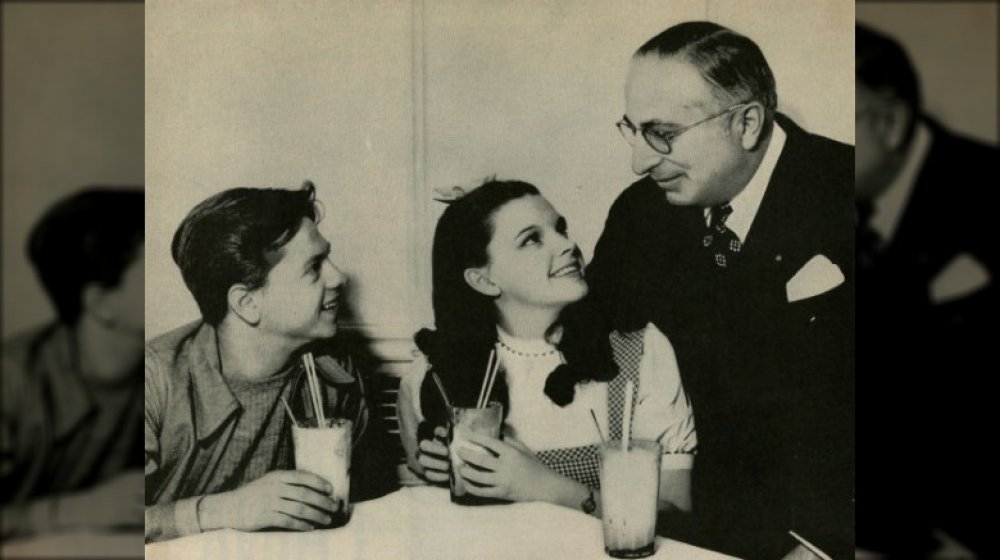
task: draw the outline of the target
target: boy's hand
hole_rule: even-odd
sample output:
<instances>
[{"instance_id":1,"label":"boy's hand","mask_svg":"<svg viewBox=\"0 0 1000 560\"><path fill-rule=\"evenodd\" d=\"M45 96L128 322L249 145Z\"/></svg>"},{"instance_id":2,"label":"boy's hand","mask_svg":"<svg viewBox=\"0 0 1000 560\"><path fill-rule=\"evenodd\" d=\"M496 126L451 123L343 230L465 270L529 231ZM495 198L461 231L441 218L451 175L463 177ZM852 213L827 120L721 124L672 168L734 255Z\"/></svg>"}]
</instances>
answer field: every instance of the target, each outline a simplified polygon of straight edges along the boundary
<instances>
[{"instance_id":1,"label":"boy's hand","mask_svg":"<svg viewBox=\"0 0 1000 560\"><path fill-rule=\"evenodd\" d=\"M447 436L447 430L441 426L434 428L434 439L425 439L419 442L417 457L423 472L424 477L431 482L447 482L450 477L450 463L448 447L444 442Z\"/></svg>"},{"instance_id":2,"label":"boy's hand","mask_svg":"<svg viewBox=\"0 0 1000 560\"><path fill-rule=\"evenodd\" d=\"M60 529L90 528L109 529L114 528L139 527L143 525L144 491L144 472L137 470L124 472L83 491L57 497L55 526Z\"/></svg>"},{"instance_id":3,"label":"boy's hand","mask_svg":"<svg viewBox=\"0 0 1000 560\"><path fill-rule=\"evenodd\" d=\"M255 531L268 528L280 528L299 531L313 530L315 525L325 525L331 521L330 513L337 512L343 505L331 498L332 486L325 480L314 474L299 470L289 471L274 471L236 490L219 494L206 496L200 504L199 516L203 530L222 528L231 528L244 531Z\"/></svg>"}]
</instances>

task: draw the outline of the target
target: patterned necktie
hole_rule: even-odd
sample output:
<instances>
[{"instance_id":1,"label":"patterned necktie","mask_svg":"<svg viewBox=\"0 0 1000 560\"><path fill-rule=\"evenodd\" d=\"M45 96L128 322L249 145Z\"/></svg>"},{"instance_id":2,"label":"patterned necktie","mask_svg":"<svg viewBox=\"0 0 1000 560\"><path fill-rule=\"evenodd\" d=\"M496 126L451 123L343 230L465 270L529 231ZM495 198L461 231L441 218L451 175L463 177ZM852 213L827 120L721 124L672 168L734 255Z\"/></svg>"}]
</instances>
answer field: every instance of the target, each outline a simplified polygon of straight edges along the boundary
<instances>
[{"instance_id":1,"label":"patterned necktie","mask_svg":"<svg viewBox=\"0 0 1000 560\"><path fill-rule=\"evenodd\" d=\"M876 261L882 242L881 235L875 231L871 224L871 219L874 213L874 205L872 201L858 199L856 203L857 214L856 235L856 255L859 268L863 270L870 269Z\"/></svg>"},{"instance_id":2,"label":"patterned necktie","mask_svg":"<svg viewBox=\"0 0 1000 560\"><path fill-rule=\"evenodd\" d=\"M727 219L734 209L727 203L711 207L708 230L703 238L703 246L709 250L716 265L720 268L725 268L730 264L730 260L742 250L742 244L734 232L725 225Z\"/></svg>"}]
</instances>

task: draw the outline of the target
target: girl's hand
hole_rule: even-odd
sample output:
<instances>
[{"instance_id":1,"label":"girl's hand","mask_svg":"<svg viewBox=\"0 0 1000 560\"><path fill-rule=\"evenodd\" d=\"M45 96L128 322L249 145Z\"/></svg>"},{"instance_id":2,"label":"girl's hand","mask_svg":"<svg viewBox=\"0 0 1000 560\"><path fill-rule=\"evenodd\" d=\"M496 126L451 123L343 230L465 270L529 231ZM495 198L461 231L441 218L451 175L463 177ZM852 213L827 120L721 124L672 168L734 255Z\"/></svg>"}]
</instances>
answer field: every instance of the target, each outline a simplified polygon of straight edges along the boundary
<instances>
[{"instance_id":1,"label":"girl's hand","mask_svg":"<svg viewBox=\"0 0 1000 560\"><path fill-rule=\"evenodd\" d=\"M442 482L448 482L450 477L450 465L448 448L444 441L448 434L444 427L439 426L434 429L434 438L420 441L417 453L418 462L423 469L423 476L429 481L437 483Z\"/></svg>"},{"instance_id":2,"label":"girl's hand","mask_svg":"<svg viewBox=\"0 0 1000 560\"><path fill-rule=\"evenodd\" d=\"M458 473L468 482L467 489L472 495L515 501L551 500L548 494L554 480L562 477L550 469L522 444L515 439L504 441L488 436L476 434L468 434L467 440L484 448L481 452L466 448L458 450L458 454L467 464L462 466Z\"/></svg>"}]
</instances>

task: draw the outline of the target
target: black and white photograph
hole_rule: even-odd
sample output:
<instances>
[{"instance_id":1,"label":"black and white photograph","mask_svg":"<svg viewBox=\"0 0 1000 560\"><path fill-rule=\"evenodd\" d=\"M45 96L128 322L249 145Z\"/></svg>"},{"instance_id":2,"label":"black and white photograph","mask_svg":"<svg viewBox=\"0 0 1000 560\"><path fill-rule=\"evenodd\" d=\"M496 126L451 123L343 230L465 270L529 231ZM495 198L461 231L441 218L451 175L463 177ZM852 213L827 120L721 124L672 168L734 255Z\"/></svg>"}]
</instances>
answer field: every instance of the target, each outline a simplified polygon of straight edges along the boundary
<instances>
[{"instance_id":1,"label":"black and white photograph","mask_svg":"<svg viewBox=\"0 0 1000 560\"><path fill-rule=\"evenodd\" d=\"M409 2L146 2L146 386L145 405L146 557L543 558L617 557L704 558L850 558L854 552L854 123L854 5L850 2Z\"/></svg>"},{"instance_id":2,"label":"black and white photograph","mask_svg":"<svg viewBox=\"0 0 1000 560\"><path fill-rule=\"evenodd\" d=\"M145 3L146 348L145 353L145 553L147 558L293 557L384 558L851 558L854 554L854 36L854 3L845 1L501 2L411 0L374 2L152 1Z\"/></svg>"}]
</instances>

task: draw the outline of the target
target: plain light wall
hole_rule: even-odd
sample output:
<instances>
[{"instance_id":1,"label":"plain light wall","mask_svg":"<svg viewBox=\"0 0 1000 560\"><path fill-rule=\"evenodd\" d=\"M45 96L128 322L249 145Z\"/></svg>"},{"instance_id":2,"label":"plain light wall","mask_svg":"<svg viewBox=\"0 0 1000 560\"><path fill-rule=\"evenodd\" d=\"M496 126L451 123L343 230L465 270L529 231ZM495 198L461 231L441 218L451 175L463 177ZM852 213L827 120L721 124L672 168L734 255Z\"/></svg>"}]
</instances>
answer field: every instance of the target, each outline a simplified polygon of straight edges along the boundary
<instances>
[{"instance_id":1,"label":"plain light wall","mask_svg":"<svg viewBox=\"0 0 1000 560\"><path fill-rule=\"evenodd\" d=\"M864 2L857 5L857 19L895 38L904 46L918 72L924 95L926 111L954 130L976 138L994 143L998 141L998 38L998 4L994 2Z\"/></svg>"},{"instance_id":2,"label":"plain light wall","mask_svg":"<svg viewBox=\"0 0 1000 560\"><path fill-rule=\"evenodd\" d=\"M407 243L410 206L406 202L412 178L411 6L405 2L272 1L268 2L167 0L146 3L147 47L146 86L147 268L146 280L147 338L198 318L198 310L169 254L170 240L187 212L203 199L222 190L239 186L298 188L306 178L313 181L326 213L318 229L332 242L332 260L350 276L351 301L360 314L356 322L399 331L399 319L409 316Z\"/></svg>"},{"instance_id":3,"label":"plain light wall","mask_svg":"<svg viewBox=\"0 0 1000 560\"><path fill-rule=\"evenodd\" d=\"M2 267L3 300L2 329L5 336L42 323L54 317L54 312L27 258L25 246L31 227L54 202L89 184L143 184L143 30L143 5L131 3L3 3L3 74Z\"/></svg>"},{"instance_id":4,"label":"plain light wall","mask_svg":"<svg viewBox=\"0 0 1000 560\"><path fill-rule=\"evenodd\" d=\"M624 81L631 53L651 36L680 21L712 17L759 42L777 74L780 106L808 129L844 141L853 142L853 3L840 0L807 4L733 1L545 2L450 0L364 4L323 2L202 4L176 1L147 2L147 337L197 317L197 311L168 255L169 239L186 212L197 202L221 189L239 185L296 187L305 177L315 181L329 212L320 229L332 238L335 261L351 274L356 325L377 336L407 340L418 326L431 324L429 266L434 224L445 206L433 200L434 189L477 185L489 175L533 181L569 220L572 234L589 257L614 197L636 178L629 169L629 148L612 125L624 112Z\"/></svg>"}]
</instances>

